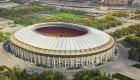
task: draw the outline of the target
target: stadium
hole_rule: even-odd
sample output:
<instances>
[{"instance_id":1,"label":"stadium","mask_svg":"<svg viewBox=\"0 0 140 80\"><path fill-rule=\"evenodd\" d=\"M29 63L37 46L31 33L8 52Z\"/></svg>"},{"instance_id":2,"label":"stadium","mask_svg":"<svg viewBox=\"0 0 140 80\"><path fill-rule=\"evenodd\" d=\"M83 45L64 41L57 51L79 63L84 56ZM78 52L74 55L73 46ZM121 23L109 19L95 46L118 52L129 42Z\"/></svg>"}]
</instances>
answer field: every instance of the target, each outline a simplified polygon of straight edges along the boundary
<instances>
[{"instance_id":1,"label":"stadium","mask_svg":"<svg viewBox=\"0 0 140 80\"><path fill-rule=\"evenodd\" d=\"M115 57L115 44L116 42L114 38L108 34L102 31L98 30L94 28L89 27L76 24L59 22L51 22L49 23L42 23L29 26L15 32L11 35L9 40L10 42L10 46L11 54L15 55L16 56L32 63L44 65L48 67L57 68L79 68L91 66L96 65L100 63L103 63Z\"/></svg>"}]
</instances>

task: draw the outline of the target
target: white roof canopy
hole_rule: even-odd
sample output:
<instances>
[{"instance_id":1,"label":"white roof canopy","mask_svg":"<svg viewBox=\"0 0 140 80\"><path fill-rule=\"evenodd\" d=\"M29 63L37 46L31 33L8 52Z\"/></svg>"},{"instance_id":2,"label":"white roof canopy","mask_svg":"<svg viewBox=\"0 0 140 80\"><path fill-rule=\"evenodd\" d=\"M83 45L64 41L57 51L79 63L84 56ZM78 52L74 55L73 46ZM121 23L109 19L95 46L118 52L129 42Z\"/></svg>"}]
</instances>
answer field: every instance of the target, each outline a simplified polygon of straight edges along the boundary
<instances>
[{"instance_id":1,"label":"white roof canopy","mask_svg":"<svg viewBox=\"0 0 140 80\"><path fill-rule=\"evenodd\" d=\"M85 49L96 48L101 46L109 42L110 38L110 37L111 36L106 33L96 29L90 27L73 24L67 23L55 22L51 22L53 23L44 23L32 25L28 27L26 27L23 29L19 30L14 33L15 38L20 41L26 44L31 45L31 46L45 49L56 50L80 50ZM51 25L49 24L53 24L55 25L60 24L69 25L76 26L74 27L78 26L85 28L89 31L87 34L81 36L71 37L54 37L43 35L38 33L33 30L35 27L39 27L46 25L47 28L47 25Z\"/></svg>"}]
</instances>

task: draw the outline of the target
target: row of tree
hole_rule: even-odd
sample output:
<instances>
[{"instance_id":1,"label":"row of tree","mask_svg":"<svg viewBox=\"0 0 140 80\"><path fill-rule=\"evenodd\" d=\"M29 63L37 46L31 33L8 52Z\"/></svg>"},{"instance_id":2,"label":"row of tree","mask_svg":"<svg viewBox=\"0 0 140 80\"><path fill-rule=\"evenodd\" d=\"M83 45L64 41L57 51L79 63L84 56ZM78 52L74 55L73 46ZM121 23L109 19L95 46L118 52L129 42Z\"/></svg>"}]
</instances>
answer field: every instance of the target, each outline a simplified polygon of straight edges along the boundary
<instances>
[{"instance_id":1,"label":"row of tree","mask_svg":"<svg viewBox=\"0 0 140 80\"><path fill-rule=\"evenodd\" d=\"M82 70L78 72L74 75L74 79L72 80L113 80L112 76L110 75L106 75L106 73L102 71L98 70Z\"/></svg>"},{"instance_id":2,"label":"row of tree","mask_svg":"<svg viewBox=\"0 0 140 80\"><path fill-rule=\"evenodd\" d=\"M135 24L137 25L132 25L126 28L119 29L114 32L113 35L118 38L120 38L126 36L130 34L139 34L140 32L140 24Z\"/></svg>"},{"instance_id":3,"label":"row of tree","mask_svg":"<svg viewBox=\"0 0 140 80\"><path fill-rule=\"evenodd\" d=\"M35 72L31 73L29 73L25 70L21 70L20 68L15 68L11 69L5 66L0 66L0 80L67 80L65 76L60 72L56 71L45 71L39 74Z\"/></svg>"},{"instance_id":4,"label":"row of tree","mask_svg":"<svg viewBox=\"0 0 140 80\"><path fill-rule=\"evenodd\" d=\"M125 41L129 43L136 48L140 48L140 38L138 36L132 35L128 35L125 39Z\"/></svg>"},{"instance_id":5,"label":"row of tree","mask_svg":"<svg viewBox=\"0 0 140 80\"><path fill-rule=\"evenodd\" d=\"M27 6L17 8L5 9L1 9L1 11L0 15L7 18L18 17L25 14L29 14L30 12L30 14L35 13L47 12L51 11L55 11L57 9L53 6L45 5L41 5L37 4L33 3L35 4L30 4Z\"/></svg>"},{"instance_id":6,"label":"row of tree","mask_svg":"<svg viewBox=\"0 0 140 80\"><path fill-rule=\"evenodd\" d=\"M121 10L117 11L113 11L112 14L113 16L120 17L125 17L123 18L129 17L129 12L125 10Z\"/></svg>"},{"instance_id":7,"label":"row of tree","mask_svg":"<svg viewBox=\"0 0 140 80\"><path fill-rule=\"evenodd\" d=\"M29 73L25 70L21 70L20 68L15 68L11 69L5 66L0 66L0 80L67 80L66 76L64 76L61 72L57 71L51 71L53 70L47 71L46 71L39 73L35 72ZM102 71L98 70L82 70L78 72L72 77L74 77L73 80L113 80L112 76L108 74L107 76L106 73Z\"/></svg>"},{"instance_id":8,"label":"row of tree","mask_svg":"<svg viewBox=\"0 0 140 80\"><path fill-rule=\"evenodd\" d=\"M140 37L134 35L130 35L126 37L125 40L127 42L133 46L133 47L129 52L129 54L128 58L133 60L140 61L140 52L139 54L140 50Z\"/></svg>"}]
</instances>

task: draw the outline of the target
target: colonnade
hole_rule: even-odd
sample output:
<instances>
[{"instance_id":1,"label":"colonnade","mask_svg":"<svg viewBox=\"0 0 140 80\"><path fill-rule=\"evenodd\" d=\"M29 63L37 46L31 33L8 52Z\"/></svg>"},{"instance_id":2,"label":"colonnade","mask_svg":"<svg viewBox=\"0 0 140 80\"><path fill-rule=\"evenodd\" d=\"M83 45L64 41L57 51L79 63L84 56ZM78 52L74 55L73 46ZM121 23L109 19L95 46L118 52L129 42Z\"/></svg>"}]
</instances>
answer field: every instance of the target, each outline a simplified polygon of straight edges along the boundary
<instances>
[{"instance_id":1,"label":"colonnade","mask_svg":"<svg viewBox=\"0 0 140 80\"><path fill-rule=\"evenodd\" d=\"M11 43L10 44L11 53L16 56L32 63L45 65L49 67L60 68L75 68L84 67L92 65L94 65L105 62L108 60L113 59L115 56L115 45L111 48L107 50L106 50L103 52L97 54L91 53L93 55L88 55L72 56L62 56L52 55L48 55L44 53L45 54L41 53L37 53L30 51L26 50Z\"/></svg>"}]
</instances>

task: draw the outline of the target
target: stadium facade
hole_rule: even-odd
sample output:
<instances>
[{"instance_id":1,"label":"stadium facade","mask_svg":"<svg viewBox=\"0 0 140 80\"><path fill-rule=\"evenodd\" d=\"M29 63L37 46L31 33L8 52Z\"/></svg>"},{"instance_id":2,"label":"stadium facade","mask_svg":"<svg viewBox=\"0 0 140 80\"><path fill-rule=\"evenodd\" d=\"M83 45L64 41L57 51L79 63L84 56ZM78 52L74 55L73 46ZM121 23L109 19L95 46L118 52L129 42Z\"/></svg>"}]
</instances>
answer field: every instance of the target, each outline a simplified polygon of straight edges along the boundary
<instances>
[{"instance_id":1,"label":"stadium facade","mask_svg":"<svg viewBox=\"0 0 140 80\"><path fill-rule=\"evenodd\" d=\"M42 23L29 26L15 32L10 36L10 45L11 53L16 56L23 59L31 62L37 64L46 65L47 67L64 68L77 68L90 66L105 62L111 59L114 59L115 55L115 43L116 43L114 38L108 34L99 30L89 27L75 24L59 22L53 22L49 23Z\"/></svg>"}]
</instances>

